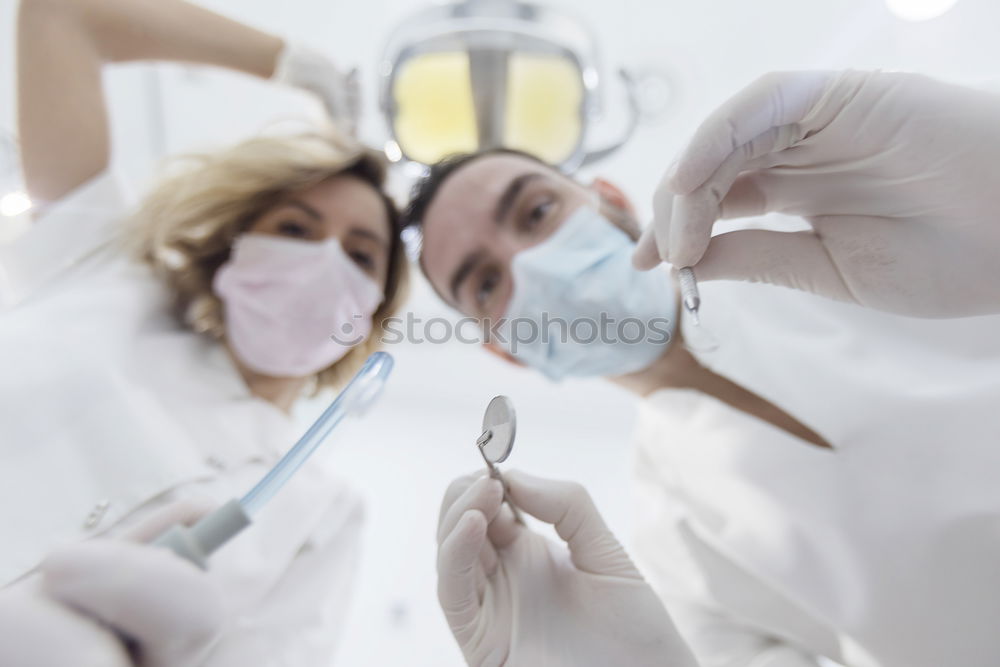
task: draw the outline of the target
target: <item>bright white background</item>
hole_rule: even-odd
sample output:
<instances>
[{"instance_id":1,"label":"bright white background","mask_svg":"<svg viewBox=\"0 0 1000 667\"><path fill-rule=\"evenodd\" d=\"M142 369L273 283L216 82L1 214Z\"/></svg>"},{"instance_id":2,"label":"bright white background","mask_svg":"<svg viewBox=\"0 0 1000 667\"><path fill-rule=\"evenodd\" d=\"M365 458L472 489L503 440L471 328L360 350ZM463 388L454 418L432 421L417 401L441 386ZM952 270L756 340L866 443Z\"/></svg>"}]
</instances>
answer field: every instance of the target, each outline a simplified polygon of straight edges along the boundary
<instances>
[{"instance_id":1,"label":"bright white background","mask_svg":"<svg viewBox=\"0 0 1000 667\"><path fill-rule=\"evenodd\" d=\"M440 498L450 478L480 466L474 443L487 399L500 392L512 397L519 413L519 437L512 464L539 474L574 478L586 483L615 530L627 539L630 525L629 468L632 398L596 380L552 386L528 373L508 367L471 346L423 344L393 347L398 366L383 400L365 420L339 432L331 455L367 498L368 518L363 562L338 664L356 666L407 665L417 667L461 664L437 607L434 592L434 531ZM948 15L924 23L907 23L890 14L882 0L615 0L552 0L571 9L599 28L607 71L620 65L661 70L670 77L674 98L668 113L657 123L643 127L628 147L584 177L600 174L622 185L645 214L655 181L685 137L705 113L756 76L768 70L853 67L914 70L976 85L992 85L1000 76L1000 4L992 0L961 0ZM115 164L138 196L164 155L222 145L279 122L319 113L308 98L229 73L175 66L132 65L115 69L108 77L113 117ZM249 23L319 46L341 62L362 67L366 97L365 139L380 146L387 136L375 108L376 71L383 39L399 19L425 3L414 0L367 0L362 3L309 0L210 0L204 4ZM14 123L13 28L15 0L0 0L0 130L10 130ZM410 308L420 317L450 316L418 278ZM604 132L613 132L620 91L611 87L604 101L611 114ZM402 173L395 182L398 192L406 191ZM10 223L0 217L0 239Z\"/></svg>"}]
</instances>

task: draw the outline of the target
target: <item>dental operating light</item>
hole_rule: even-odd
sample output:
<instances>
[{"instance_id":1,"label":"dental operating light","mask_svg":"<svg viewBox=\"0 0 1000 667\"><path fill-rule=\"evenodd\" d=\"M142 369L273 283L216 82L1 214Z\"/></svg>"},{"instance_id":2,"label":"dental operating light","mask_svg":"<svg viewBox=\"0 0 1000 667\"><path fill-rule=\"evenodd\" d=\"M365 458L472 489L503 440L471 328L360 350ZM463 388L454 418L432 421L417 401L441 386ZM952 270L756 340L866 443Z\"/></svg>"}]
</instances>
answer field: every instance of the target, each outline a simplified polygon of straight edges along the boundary
<instances>
[{"instance_id":1,"label":"dental operating light","mask_svg":"<svg viewBox=\"0 0 1000 667\"><path fill-rule=\"evenodd\" d=\"M553 7L515 0L459 0L427 8L405 19L390 36L384 50L381 71L380 106L389 127L391 156L429 165L451 154L497 147L525 150L568 171L608 156L626 143L638 124L640 113L633 78L623 70L619 73L626 91L627 123L618 140L597 148L587 145L591 127L600 114L603 88L596 37L580 20Z\"/></svg>"}]
</instances>

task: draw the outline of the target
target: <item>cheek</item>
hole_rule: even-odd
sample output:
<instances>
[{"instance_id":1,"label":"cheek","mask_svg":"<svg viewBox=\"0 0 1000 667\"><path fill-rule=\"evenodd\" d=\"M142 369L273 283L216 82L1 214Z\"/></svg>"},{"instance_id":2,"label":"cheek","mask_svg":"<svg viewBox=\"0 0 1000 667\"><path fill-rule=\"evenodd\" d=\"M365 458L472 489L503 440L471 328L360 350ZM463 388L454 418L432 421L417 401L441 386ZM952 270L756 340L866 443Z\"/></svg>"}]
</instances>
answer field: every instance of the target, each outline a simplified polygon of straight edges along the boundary
<instances>
[{"instance_id":1,"label":"cheek","mask_svg":"<svg viewBox=\"0 0 1000 667\"><path fill-rule=\"evenodd\" d=\"M398 253L398 257L394 256L394 249L390 240L390 245L387 251L385 246L379 245L374 249L368 248L376 259L375 266L376 270L373 276L382 290L384 294L388 286L388 281L391 269L394 265L394 259L399 266L396 266L397 275L402 271L406 270L406 258L402 253ZM395 233L386 220L383 229L388 230L389 238L392 239ZM394 243L402 243L398 239Z\"/></svg>"},{"instance_id":2,"label":"cheek","mask_svg":"<svg viewBox=\"0 0 1000 667\"><path fill-rule=\"evenodd\" d=\"M270 226L267 219L264 217L258 217L244 226L241 231L245 233L270 233Z\"/></svg>"},{"instance_id":3,"label":"cheek","mask_svg":"<svg viewBox=\"0 0 1000 667\"><path fill-rule=\"evenodd\" d=\"M417 259L417 265L424 279L428 282L435 293L443 300L447 302L449 301L445 296L447 293L445 282L442 277L443 272L440 268L440 264L434 264L433 255L426 252L421 252Z\"/></svg>"},{"instance_id":4,"label":"cheek","mask_svg":"<svg viewBox=\"0 0 1000 667\"><path fill-rule=\"evenodd\" d=\"M601 209L601 213L617 227L626 233L632 240L637 242L641 234L642 229L638 221L632 214L625 210L612 206L605 205Z\"/></svg>"},{"instance_id":5,"label":"cheek","mask_svg":"<svg viewBox=\"0 0 1000 667\"><path fill-rule=\"evenodd\" d=\"M509 270L504 273L497 290L497 297L489 315L490 319L499 320L506 312L510 302L513 292L513 279Z\"/></svg>"},{"instance_id":6,"label":"cheek","mask_svg":"<svg viewBox=\"0 0 1000 667\"><path fill-rule=\"evenodd\" d=\"M377 280L381 290L384 297L388 296L386 293L388 289L389 264L387 261L379 273Z\"/></svg>"},{"instance_id":7,"label":"cheek","mask_svg":"<svg viewBox=\"0 0 1000 667\"><path fill-rule=\"evenodd\" d=\"M434 227L429 230L425 228L421 239L420 252L417 263L424 277L438 296L447 303L451 303L450 290L448 283L451 273L459 266L469 247L465 238L465 230L458 229L449 237L440 229Z\"/></svg>"}]
</instances>

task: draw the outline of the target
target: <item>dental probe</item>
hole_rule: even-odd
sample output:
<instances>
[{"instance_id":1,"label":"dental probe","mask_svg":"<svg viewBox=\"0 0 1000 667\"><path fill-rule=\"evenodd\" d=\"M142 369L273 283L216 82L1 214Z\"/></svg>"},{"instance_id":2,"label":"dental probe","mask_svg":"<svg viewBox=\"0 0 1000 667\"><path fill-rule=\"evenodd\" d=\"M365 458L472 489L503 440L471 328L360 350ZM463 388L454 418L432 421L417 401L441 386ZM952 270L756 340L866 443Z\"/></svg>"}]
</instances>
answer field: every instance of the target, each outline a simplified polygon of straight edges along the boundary
<instances>
[{"instance_id":1,"label":"dental probe","mask_svg":"<svg viewBox=\"0 0 1000 667\"><path fill-rule=\"evenodd\" d=\"M374 352L355 376L298 441L242 499L232 499L190 526L174 525L156 539L152 544L168 549L202 569L207 569L209 556L252 523L252 518L286 484L327 438L345 416L364 412L378 397L395 364L392 357L384 352Z\"/></svg>"},{"instance_id":2,"label":"dental probe","mask_svg":"<svg viewBox=\"0 0 1000 667\"><path fill-rule=\"evenodd\" d=\"M695 276L691 267L684 267L679 270L678 274L683 305L690 314L696 326L700 326L699 315L700 301L700 297Z\"/></svg>"}]
</instances>

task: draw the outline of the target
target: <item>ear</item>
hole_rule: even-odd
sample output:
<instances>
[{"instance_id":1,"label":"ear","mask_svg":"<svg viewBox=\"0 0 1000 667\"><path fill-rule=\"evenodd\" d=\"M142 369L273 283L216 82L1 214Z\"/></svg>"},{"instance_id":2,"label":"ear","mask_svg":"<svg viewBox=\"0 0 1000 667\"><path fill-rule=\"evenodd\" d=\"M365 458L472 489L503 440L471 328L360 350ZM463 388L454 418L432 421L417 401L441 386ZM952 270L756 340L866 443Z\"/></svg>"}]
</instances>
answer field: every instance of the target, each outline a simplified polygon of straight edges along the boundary
<instances>
[{"instance_id":1,"label":"ear","mask_svg":"<svg viewBox=\"0 0 1000 667\"><path fill-rule=\"evenodd\" d=\"M491 354L492 354L507 362L520 367L526 367L525 363L515 357L509 352L493 342L483 343L484 350Z\"/></svg>"},{"instance_id":2,"label":"ear","mask_svg":"<svg viewBox=\"0 0 1000 667\"><path fill-rule=\"evenodd\" d=\"M591 183L590 188L599 194L601 198L618 208L626 212L630 215L635 216L635 210L629 199L620 188L606 180L599 178L595 178Z\"/></svg>"}]
</instances>

